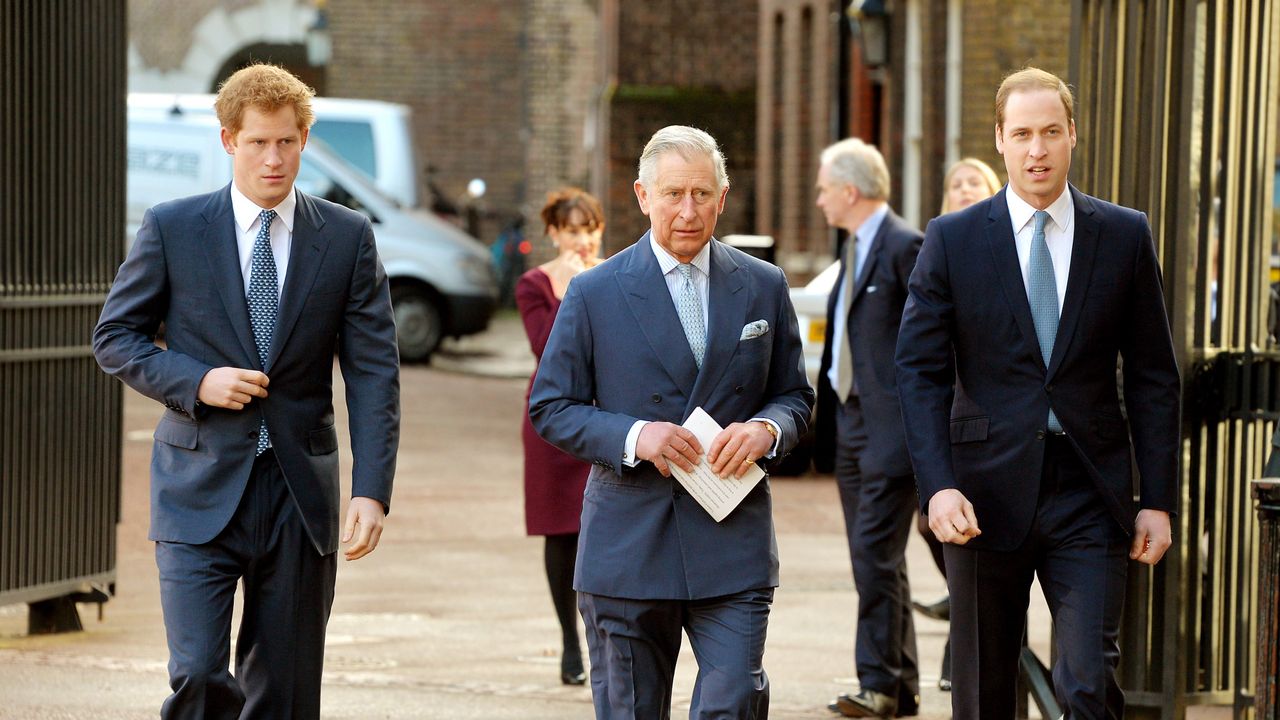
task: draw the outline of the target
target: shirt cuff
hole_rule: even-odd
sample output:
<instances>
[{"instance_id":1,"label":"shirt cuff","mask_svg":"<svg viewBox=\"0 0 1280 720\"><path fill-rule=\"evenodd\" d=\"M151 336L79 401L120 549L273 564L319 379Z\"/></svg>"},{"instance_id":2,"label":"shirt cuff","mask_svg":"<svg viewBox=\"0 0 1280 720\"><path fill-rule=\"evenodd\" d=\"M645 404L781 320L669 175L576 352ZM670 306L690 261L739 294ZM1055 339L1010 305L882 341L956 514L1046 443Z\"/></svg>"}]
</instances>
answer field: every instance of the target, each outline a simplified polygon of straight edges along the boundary
<instances>
[{"instance_id":1,"label":"shirt cuff","mask_svg":"<svg viewBox=\"0 0 1280 720\"><path fill-rule=\"evenodd\" d=\"M769 452L765 455L763 459L773 459L776 455L781 439L781 428L776 422L770 419L761 417L750 418L749 422L762 422L767 424L774 429L774 441Z\"/></svg>"},{"instance_id":2,"label":"shirt cuff","mask_svg":"<svg viewBox=\"0 0 1280 720\"><path fill-rule=\"evenodd\" d=\"M634 467L640 462L636 455L636 449L639 434L648 421L637 420L630 429L625 439L623 455L623 463L624 467Z\"/></svg>"}]
</instances>

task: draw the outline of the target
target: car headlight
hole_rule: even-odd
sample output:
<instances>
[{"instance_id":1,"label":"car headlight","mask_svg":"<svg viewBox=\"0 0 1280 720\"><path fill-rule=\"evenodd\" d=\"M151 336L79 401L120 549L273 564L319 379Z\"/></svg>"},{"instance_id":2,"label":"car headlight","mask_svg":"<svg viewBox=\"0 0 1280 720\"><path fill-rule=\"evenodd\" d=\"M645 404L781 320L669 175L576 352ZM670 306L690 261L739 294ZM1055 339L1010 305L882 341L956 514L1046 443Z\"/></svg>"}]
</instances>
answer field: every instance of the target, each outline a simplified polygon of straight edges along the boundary
<instances>
[{"instance_id":1,"label":"car headlight","mask_svg":"<svg viewBox=\"0 0 1280 720\"><path fill-rule=\"evenodd\" d=\"M470 282L486 287L496 287L496 280L492 268L486 259L470 255L463 255L459 257L458 263L462 276Z\"/></svg>"}]
</instances>

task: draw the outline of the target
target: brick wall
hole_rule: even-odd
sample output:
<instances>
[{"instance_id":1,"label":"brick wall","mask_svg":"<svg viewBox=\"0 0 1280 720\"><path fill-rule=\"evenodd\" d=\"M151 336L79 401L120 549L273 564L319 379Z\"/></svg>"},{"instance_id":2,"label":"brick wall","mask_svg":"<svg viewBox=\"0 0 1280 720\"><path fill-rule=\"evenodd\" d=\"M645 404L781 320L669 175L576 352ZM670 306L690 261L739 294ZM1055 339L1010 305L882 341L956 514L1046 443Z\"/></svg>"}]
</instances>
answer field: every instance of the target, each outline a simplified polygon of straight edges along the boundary
<instances>
[{"instance_id":1,"label":"brick wall","mask_svg":"<svg viewBox=\"0 0 1280 720\"><path fill-rule=\"evenodd\" d=\"M757 119L760 136L757 143L759 171L756 193L755 219L758 233L774 236L780 265L804 278L821 269L810 262L813 256L830 255L830 233L820 212L814 204L814 188L821 150L832 142L831 119L834 101L831 79L837 71L837 45L836 26L831 19L839 5L833 0L761 0L759 66Z\"/></svg>"},{"instance_id":2,"label":"brick wall","mask_svg":"<svg viewBox=\"0 0 1280 720\"><path fill-rule=\"evenodd\" d=\"M699 126L717 138L725 153L732 189L715 233L719 237L734 233L752 233L754 228L756 142L755 129L755 101L757 62L757 0L726 0L711 3L697 0L657 0L642 2L614 0L612 11L617 13L616 34L604 41L616 44L616 92L610 97L605 202L609 226L605 240L606 250L612 253L634 242L650 226L647 218L640 213L632 187L640 151L653 132L668 124Z\"/></svg>"},{"instance_id":3,"label":"brick wall","mask_svg":"<svg viewBox=\"0 0 1280 720\"><path fill-rule=\"evenodd\" d=\"M515 208L524 198L525 73L521 44L526 4L499 0L404 2L400 0L331 0L328 5L333 51L329 72L329 88L333 96L378 99L408 104L413 110L415 143L419 161L435 166L437 183L450 198L461 198L469 178L482 177L489 187L484 203L491 208Z\"/></svg>"},{"instance_id":4,"label":"brick wall","mask_svg":"<svg viewBox=\"0 0 1280 720\"><path fill-rule=\"evenodd\" d=\"M963 74L961 155L979 157L992 166L1003 181L1006 175L1002 157L996 152L994 144L994 100L996 91L1004 76L1027 65L1034 65L1066 79L1068 75L1070 26L1070 3L1053 0L969 0L964 3L963 30L965 40L962 56Z\"/></svg>"}]
</instances>

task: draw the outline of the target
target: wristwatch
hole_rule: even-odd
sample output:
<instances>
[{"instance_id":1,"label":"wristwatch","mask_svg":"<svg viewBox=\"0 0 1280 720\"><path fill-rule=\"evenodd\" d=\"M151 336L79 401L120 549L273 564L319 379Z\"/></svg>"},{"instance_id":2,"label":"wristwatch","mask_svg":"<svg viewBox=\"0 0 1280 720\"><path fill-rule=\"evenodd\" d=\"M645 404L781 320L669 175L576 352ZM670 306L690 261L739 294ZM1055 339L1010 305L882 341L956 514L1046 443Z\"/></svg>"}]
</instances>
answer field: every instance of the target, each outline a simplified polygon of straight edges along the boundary
<instances>
[{"instance_id":1,"label":"wristwatch","mask_svg":"<svg viewBox=\"0 0 1280 720\"><path fill-rule=\"evenodd\" d=\"M773 424L762 420L758 421L759 423L763 425L772 437L775 444L778 441L779 435L778 431Z\"/></svg>"}]
</instances>

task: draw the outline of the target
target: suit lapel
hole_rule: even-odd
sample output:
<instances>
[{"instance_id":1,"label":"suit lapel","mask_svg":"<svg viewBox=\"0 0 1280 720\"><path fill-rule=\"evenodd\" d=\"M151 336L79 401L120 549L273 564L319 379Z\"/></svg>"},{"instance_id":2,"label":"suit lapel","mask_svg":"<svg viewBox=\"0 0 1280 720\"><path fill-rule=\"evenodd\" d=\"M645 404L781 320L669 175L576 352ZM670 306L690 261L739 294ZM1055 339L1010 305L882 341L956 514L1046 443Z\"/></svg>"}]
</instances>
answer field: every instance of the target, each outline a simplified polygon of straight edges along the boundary
<instances>
[{"instance_id":1,"label":"suit lapel","mask_svg":"<svg viewBox=\"0 0 1280 720\"><path fill-rule=\"evenodd\" d=\"M1069 346L1079 319L1094 265L1094 259L1098 245L1099 230L1097 221L1093 217L1094 207L1087 196L1070 186L1074 208L1074 229L1072 243L1071 262L1063 306L1047 376L1051 378L1057 370Z\"/></svg>"},{"instance_id":2,"label":"suit lapel","mask_svg":"<svg viewBox=\"0 0 1280 720\"><path fill-rule=\"evenodd\" d=\"M1005 193L1006 188L991 199L986 233L994 267L1007 301L1024 341L1028 343L1039 367L1045 369L1036 334L1023 277L1020 266Z\"/></svg>"},{"instance_id":3,"label":"suit lapel","mask_svg":"<svg viewBox=\"0 0 1280 720\"><path fill-rule=\"evenodd\" d=\"M864 265L855 281L853 292L850 299L850 310L866 288L881 254L884 243L884 239L895 216L890 210L885 216L871 242Z\"/></svg>"},{"instance_id":4,"label":"suit lapel","mask_svg":"<svg viewBox=\"0 0 1280 720\"><path fill-rule=\"evenodd\" d=\"M632 247L626 266L615 273L624 299L635 320L634 326L639 328L658 360L672 380L686 393L691 391L698 374L698 369L670 295L665 279L650 246L650 236L648 232Z\"/></svg>"},{"instance_id":5,"label":"suit lapel","mask_svg":"<svg viewBox=\"0 0 1280 720\"><path fill-rule=\"evenodd\" d=\"M260 361L253 335L247 305L243 276L240 266L237 236L237 229L230 199L230 185L213 195L201 214L206 223L200 239L209 267L209 275L213 280L235 334L245 353L245 367L259 368Z\"/></svg>"},{"instance_id":6,"label":"suit lapel","mask_svg":"<svg viewBox=\"0 0 1280 720\"><path fill-rule=\"evenodd\" d=\"M268 358L267 369L271 368L279 356L298 318L313 285L327 247L328 237L320 231L326 223L309 196L298 191L294 225L290 247L290 256L275 329Z\"/></svg>"},{"instance_id":7,"label":"suit lapel","mask_svg":"<svg viewBox=\"0 0 1280 720\"><path fill-rule=\"evenodd\" d=\"M709 280L708 315L708 343L705 357L685 410L685 417L695 408L702 404L716 386L736 352L742 329L747 321L746 315L750 299L744 291L744 274L726 250L714 238L711 242L711 274Z\"/></svg>"}]
</instances>

